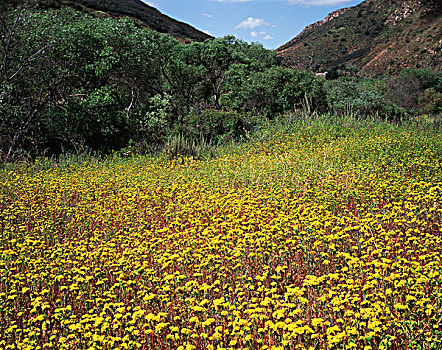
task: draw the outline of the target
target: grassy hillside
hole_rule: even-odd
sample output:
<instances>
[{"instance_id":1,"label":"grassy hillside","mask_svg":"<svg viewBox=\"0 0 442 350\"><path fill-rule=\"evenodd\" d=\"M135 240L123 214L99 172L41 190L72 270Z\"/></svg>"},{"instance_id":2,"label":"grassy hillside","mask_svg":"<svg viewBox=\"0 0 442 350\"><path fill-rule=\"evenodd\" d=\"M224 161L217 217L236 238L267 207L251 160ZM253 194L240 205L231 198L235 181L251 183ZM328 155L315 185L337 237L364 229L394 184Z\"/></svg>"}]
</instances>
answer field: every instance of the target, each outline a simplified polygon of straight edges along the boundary
<instances>
[{"instance_id":1,"label":"grassy hillside","mask_svg":"<svg viewBox=\"0 0 442 350\"><path fill-rule=\"evenodd\" d=\"M355 123L348 120L333 124L329 122L298 124L290 134L275 133L263 141L227 150L215 159L171 161L145 157L76 161L68 158L59 163L39 162L29 166L17 164L0 171L0 342L5 348L34 349L221 349L440 349L442 334L440 311L442 307L441 229L442 221L442 137L439 133L385 124Z\"/></svg>"},{"instance_id":2,"label":"grassy hillside","mask_svg":"<svg viewBox=\"0 0 442 350\"><path fill-rule=\"evenodd\" d=\"M139 0L108 0L104 1L96 0L42 0L38 2L44 6L56 7L63 6L70 6L82 11L96 15L108 15L116 18L126 16L133 18L140 26L144 26L162 33L168 33L184 42L197 41L203 41L212 37L196 29L188 24L178 21L163 14L152 6L150 6Z\"/></svg>"},{"instance_id":3,"label":"grassy hillside","mask_svg":"<svg viewBox=\"0 0 442 350\"><path fill-rule=\"evenodd\" d=\"M442 70L442 13L439 1L393 0L382 1L378 0L368 0L357 6L340 10L331 14L324 20L307 27L302 33L286 44L277 49L279 55L287 58L289 65L312 69L317 71L328 70L341 65L356 65L364 74L371 75L387 74L394 75L404 68L431 68L437 70Z\"/></svg>"}]
</instances>

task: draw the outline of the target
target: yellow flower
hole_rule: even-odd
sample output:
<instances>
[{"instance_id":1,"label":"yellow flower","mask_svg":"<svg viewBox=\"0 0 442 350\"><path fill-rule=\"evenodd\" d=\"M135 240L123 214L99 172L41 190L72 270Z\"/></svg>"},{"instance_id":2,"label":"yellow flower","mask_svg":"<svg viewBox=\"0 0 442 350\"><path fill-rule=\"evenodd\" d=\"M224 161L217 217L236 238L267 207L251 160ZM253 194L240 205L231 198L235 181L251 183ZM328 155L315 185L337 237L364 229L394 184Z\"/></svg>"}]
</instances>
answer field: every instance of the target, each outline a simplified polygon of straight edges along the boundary
<instances>
[{"instance_id":1,"label":"yellow flower","mask_svg":"<svg viewBox=\"0 0 442 350\"><path fill-rule=\"evenodd\" d=\"M312 319L312 324L314 327L318 327L323 325L324 320L321 318L316 318Z\"/></svg>"}]
</instances>

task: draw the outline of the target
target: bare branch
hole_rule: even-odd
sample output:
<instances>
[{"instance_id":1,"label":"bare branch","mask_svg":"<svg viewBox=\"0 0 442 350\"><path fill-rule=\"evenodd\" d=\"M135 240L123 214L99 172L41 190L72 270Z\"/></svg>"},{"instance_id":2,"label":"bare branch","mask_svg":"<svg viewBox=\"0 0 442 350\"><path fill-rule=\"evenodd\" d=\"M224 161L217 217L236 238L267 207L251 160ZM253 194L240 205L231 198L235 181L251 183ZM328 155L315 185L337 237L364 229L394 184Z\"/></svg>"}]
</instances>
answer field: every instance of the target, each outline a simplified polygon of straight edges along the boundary
<instances>
[{"instance_id":1,"label":"bare branch","mask_svg":"<svg viewBox=\"0 0 442 350\"><path fill-rule=\"evenodd\" d=\"M41 53L47 48L49 47L49 44L48 44L41 48L25 60L15 73L12 74L8 79L8 81L11 81L16 75L20 73L20 72L28 63L33 61L36 57L37 56Z\"/></svg>"},{"instance_id":2,"label":"bare branch","mask_svg":"<svg viewBox=\"0 0 442 350\"><path fill-rule=\"evenodd\" d=\"M134 102L134 92L132 88L131 90L131 101L129 106L127 110L127 117L129 117L129 114Z\"/></svg>"},{"instance_id":3,"label":"bare branch","mask_svg":"<svg viewBox=\"0 0 442 350\"><path fill-rule=\"evenodd\" d=\"M7 84L9 81L7 72L8 68L8 64L10 51L14 35L20 26L22 18L22 13L24 10L24 6L20 6L17 11L16 16L12 25L8 31L6 21L3 22L4 29L2 30L7 31L7 35L5 32L4 40L2 40L3 52L3 59L2 66L3 76Z\"/></svg>"}]
</instances>

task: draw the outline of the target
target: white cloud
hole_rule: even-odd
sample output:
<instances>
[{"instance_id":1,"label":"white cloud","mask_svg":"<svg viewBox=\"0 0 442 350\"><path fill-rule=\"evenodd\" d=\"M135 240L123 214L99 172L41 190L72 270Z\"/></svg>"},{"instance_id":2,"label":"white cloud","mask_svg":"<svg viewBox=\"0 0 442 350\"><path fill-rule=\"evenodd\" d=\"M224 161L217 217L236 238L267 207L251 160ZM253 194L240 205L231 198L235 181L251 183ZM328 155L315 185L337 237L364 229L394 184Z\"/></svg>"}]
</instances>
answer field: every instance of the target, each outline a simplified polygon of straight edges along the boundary
<instances>
[{"instance_id":1,"label":"white cloud","mask_svg":"<svg viewBox=\"0 0 442 350\"><path fill-rule=\"evenodd\" d=\"M342 4L347 3L353 1L351 0L288 0L289 4L295 4L305 6L330 6Z\"/></svg>"},{"instance_id":2,"label":"white cloud","mask_svg":"<svg viewBox=\"0 0 442 350\"><path fill-rule=\"evenodd\" d=\"M254 29L263 26L269 26L270 24L263 19L259 18L248 17L247 19L236 26L235 25L235 29L241 29L239 28L248 29Z\"/></svg>"},{"instance_id":3,"label":"white cloud","mask_svg":"<svg viewBox=\"0 0 442 350\"><path fill-rule=\"evenodd\" d=\"M205 33L206 33L206 34L214 37L214 36L210 31L206 30L202 31Z\"/></svg>"},{"instance_id":4,"label":"white cloud","mask_svg":"<svg viewBox=\"0 0 442 350\"><path fill-rule=\"evenodd\" d=\"M256 37L260 36L262 40L273 40L274 38L265 31L251 31L250 34L252 38L256 38Z\"/></svg>"},{"instance_id":5,"label":"white cloud","mask_svg":"<svg viewBox=\"0 0 442 350\"><path fill-rule=\"evenodd\" d=\"M212 14L204 13L201 15L207 18L211 18L214 16Z\"/></svg>"}]
</instances>

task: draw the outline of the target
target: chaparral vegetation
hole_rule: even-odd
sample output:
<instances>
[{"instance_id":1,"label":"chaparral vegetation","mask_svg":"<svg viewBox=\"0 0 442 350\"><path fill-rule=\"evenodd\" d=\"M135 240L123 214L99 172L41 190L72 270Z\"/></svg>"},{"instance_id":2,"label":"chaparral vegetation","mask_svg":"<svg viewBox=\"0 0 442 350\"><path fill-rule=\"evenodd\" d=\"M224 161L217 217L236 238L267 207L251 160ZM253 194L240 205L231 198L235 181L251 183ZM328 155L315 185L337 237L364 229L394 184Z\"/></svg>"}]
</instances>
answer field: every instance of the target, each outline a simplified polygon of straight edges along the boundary
<instances>
[{"instance_id":1,"label":"chaparral vegetation","mask_svg":"<svg viewBox=\"0 0 442 350\"><path fill-rule=\"evenodd\" d=\"M184 155L197 155L208 148L246 139L248 135L279 116L306 110L342 116L347 114L393 121L416 120L440 125L442 121L442 73L420 65L421 69L404 69L395 76L367 77L355 67L339 66L322 75L310 71L287 68L285 60L256 42L250 44L231 36L183 45L171 36L140 28L131 20L88 15L70 8L42 10L31 0L3 0L0 4L0 161L31 160L38 157L74 153L97 153L106 154L117 151L145 154L170 149Z\"/></svg>"},{"instance_id":2,"label":"chaparral vegetation","mask_svg":"<svg viewBox=\"0 0 442 350\"><path fill-rule=\"evenodd\" d=\"M340 121L325 120L292 124L290 131L270 133L253 142L223 148L207 158L134 157L126 158L116 155L103 159L66 157L56 162L41 160L30 165L17 163L5 166L0 174L0 349L367 349L440 349L442 345L442 243L442 136L440 132L380 123Z\"/></svg>"}]
</instances>

